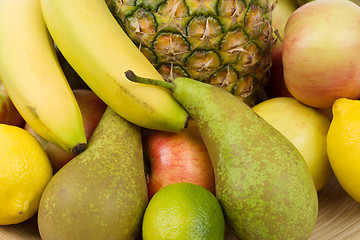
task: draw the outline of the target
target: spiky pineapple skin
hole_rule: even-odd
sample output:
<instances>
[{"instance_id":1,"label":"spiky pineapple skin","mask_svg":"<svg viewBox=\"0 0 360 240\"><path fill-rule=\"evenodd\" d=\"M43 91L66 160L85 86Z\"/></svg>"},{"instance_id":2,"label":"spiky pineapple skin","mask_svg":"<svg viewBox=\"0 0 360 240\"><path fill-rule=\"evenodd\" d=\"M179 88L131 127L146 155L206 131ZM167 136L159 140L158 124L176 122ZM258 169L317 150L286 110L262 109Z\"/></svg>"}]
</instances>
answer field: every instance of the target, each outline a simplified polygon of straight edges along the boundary
<instances>
[{"instance_id":1,"label":"spiky pineapple skin","mask_svg":"<svg viewBox=\"0 0 360 240\"><path fill-rule=\"evenodd\" d=\"M108 6L122 28L168 82L178 77L184 76L221 87L238 97L251 106L265 99L266 95L264 89L269 77L269 69L271 65L271 47L273 43L271 20L271 7L267 0L138 0L107 0Z\"/></svg>"}]
</instances>

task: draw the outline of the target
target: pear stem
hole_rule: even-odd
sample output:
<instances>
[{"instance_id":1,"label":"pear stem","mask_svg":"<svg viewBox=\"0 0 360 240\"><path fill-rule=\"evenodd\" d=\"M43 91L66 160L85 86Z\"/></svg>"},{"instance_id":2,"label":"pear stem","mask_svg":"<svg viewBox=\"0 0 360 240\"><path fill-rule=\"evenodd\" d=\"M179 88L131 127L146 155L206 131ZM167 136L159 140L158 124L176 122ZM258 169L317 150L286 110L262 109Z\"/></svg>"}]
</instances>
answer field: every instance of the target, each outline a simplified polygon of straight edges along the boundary
<instances>
[{"instance_id":1,"label":"pear stem","mask_svg":"<svg viewBox=\"0 0 360 240\"><path fill-rule=\"evenodd\" d=\"M172 82L168 82L160 80L145 78L137 76L133 71L129 70L128 69L125 73L125 75L129 80L134 82L146 84L155 85L165 88L171 91L172 92L174 92L175 88L175 84Z\"/></svg>"}]
</instances>

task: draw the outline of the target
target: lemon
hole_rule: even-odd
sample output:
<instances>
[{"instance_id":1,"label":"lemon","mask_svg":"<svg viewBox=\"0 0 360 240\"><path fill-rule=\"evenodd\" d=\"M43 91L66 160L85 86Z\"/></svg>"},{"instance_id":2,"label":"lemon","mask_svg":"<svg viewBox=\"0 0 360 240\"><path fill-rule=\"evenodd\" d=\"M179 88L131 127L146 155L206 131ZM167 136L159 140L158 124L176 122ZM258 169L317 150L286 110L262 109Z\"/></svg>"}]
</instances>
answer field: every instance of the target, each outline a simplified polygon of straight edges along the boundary
<instances>
[{"instance_id":1,"label":"lemon","mask_svg":"<svg viewBox=\"0 0 360 240\"><path fill-rule=\"evenodd\" d=\"M150 201L144 215L143 224L143 240L190 240L195 240L199 239L206 240L219 240L224 239L225 233L225 225L224 216L220 204L211 192L201 186L192 183L178 182L166 186L160 189L153 197Z\"/></svg>"},{"instance_id":2,"label":"lemon","mask_svg":"<svg viewBox=\"0 0 360 240\"><path fill-rule=\"evenodd\" d=\"M341 186L352 198L359 202L360 202L360 101L343 98L340 98L334 102L332 110L333 110L333 119L330 125L327 137L327 148L329 160L334 173Z\"/></svg>"},{"instance_id":3,"label":"lemon","mask_svg":"<svg viewBox=\"0 0 360 240\"><path fill-rule=\"evenodd\" d=\"M46 185L52 176L53 173L51 164L44 150L36 139L28 132L21 128L4 124L0 124L0 144L1 148L0 153L0 225L6 225L20 223L30 218L37 212L41 195Z\"/></svg>"}]
</instances>

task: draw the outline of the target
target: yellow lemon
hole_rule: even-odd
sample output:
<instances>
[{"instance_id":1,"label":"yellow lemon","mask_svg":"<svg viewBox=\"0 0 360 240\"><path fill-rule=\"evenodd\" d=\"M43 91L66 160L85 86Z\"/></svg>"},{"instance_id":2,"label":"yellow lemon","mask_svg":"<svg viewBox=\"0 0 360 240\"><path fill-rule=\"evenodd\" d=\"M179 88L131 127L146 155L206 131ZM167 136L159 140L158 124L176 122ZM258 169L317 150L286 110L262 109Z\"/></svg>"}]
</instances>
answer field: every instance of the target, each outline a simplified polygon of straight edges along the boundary
<instances>
[{"instance_id":1,"label":"yellow lemon","mask_svg":"<svg viewBox=\"0 0 360 240\"><path fill-rule=\"evenodd\" d=\"M41 195L46 185L52 176L53 173L51 164L44 150L37 140L27 131L18 127L4 124L0 124L0 144L1 148L0 153L0 225L6 225L20 223L30 218L37 212Z\"/></svg>"},{"instance_id":2,"label":"yellow lemon","mask_svg":"<svg viewBox=\"0 0 360 240\"><path fill-rule=\"evenodd\" d=\"M218 201L211 192L201 186L192 183L178 182L166 186L160 189L153 197L150 201L144 215L143 224L143 239L146 240L199 240L219 240L224 239L225 233L225 224L222 209Z\"/></svg>"},{"instance_id":3,"label":"yellow lemon","mask_svg":"<svg viewBox=\"0 0 360 240\"><path fill-rule=\"evenodd\" d=\"M340 98L333 103L333 119L330 125L327 137L327 148L329 160L334 173L340 184L347 193L358 202L360 202L360 100L352 100L344 98Z\"/></svg>"}]
</instances>

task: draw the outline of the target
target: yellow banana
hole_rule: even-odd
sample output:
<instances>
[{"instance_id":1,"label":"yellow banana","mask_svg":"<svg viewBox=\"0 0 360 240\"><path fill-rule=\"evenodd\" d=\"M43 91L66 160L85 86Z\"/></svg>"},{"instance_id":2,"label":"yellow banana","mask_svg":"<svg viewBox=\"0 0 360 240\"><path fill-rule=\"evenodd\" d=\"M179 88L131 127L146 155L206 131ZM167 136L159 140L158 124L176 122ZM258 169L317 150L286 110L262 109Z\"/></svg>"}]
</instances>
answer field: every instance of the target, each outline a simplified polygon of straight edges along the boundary
<instances>
[{"instance_id":1,"label":"yellow banana","mask_svg":"<svg viewBox=\"0 0 360 240\"><path fill-rule=\"evenodd\" d=\"M177 101L172 98L170 92L159 87L133 83L126 78L124 72L130 69L140 75L156 79L163 79L157 71L130 39L118 24L108 8L104 0L41 0L41 4L44 18L50 33L59 49L70 64L91 89L110 107L118 114L129 121L140 126L147 128L174 132L182 130L187 122L188 114Z\"/></svg>"},{"instance_id":2,"label":"yellow banana","mask_svg":"<svg viewBox=\"0 0 360 240\"><path fill-rule=\"evenodd\" d=\"M41 136L45 139L58 145L70 152L77 153L83 151L86 146L86 138L81 113L79 107L57 59L55 49L54 43L46 27L43 17L39 0L0 0L0 73L1 79L13 103L27 123Z\"/></svg>"}]
</instances>

